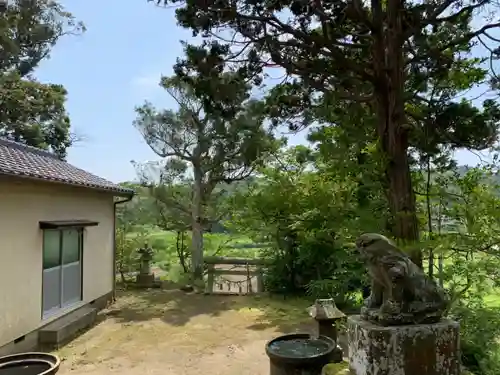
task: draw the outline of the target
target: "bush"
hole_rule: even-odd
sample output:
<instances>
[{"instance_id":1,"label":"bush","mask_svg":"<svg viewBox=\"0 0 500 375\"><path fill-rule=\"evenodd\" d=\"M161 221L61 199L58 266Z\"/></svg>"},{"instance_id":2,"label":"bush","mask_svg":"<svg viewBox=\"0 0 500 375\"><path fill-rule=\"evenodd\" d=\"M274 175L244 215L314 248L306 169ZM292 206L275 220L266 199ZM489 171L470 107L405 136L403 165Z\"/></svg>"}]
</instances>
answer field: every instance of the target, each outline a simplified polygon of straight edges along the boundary
<instances>
[{"instance_id":1,"label":"bush","mask_svg":"<svg viewBox=\"0 0 500 375\"><path fill-rule=\"evenodd\" d=\"M189 259L191 240L187 232L181 233L163 231L150 236L150 241L151 245L155 251L154 262L156 264L163 270L169 272L173 272L173 269L178 265L186 272L188 271L190 266Z\"/></svg>"},{"instance_id":2,"label":"bush","mask_svg":"<svg viewBox=\"0 0 500 375\"><path fill-rule=\"evenodd\" d=\"M462 364L472 373L478 375L496 375L500 373L500 345L497 338L500 337L500 309L496 308L490 308L477 304L467 306L461 302L455 307L451 313L451 318L459 321L461 326L461 346Z\"/></svg>"},{"instance_id":3,"label":"bush","mask_svg":"<svg viewBox=\"0 0 500 375\"><path fill-rule=\"evenodd\" d=\"M334 241L331 237L315 230L314 235L297 233L293 244L287 247L285 241L279 239L277 243L283 244L281 248L276 246L267 250L263 253L270 263L266 273L266 288L272 292L291 294L307 294L314 298L334 298L336 303L341 307L351 305L355 300L365 281L365 271L363 265L358 261L357 257L353 257L349 248Z\"/></svg>"},{"instance_id":4,"label":"bush","mask_svg":"<svg viewBox=\"0 0 500 375\"><path fill-rule=\"evenodd\" d=\"M120 274L121 282L125 283L130 280L127 280L131 273L137 271L139 267L139 255L137 250L143 246L146 241L147 235L143 232L133 233L136 235L130 236L124 229L119 227L116 232L115 236L116 242L116 271Z\"/></svg>"}]
</instances>

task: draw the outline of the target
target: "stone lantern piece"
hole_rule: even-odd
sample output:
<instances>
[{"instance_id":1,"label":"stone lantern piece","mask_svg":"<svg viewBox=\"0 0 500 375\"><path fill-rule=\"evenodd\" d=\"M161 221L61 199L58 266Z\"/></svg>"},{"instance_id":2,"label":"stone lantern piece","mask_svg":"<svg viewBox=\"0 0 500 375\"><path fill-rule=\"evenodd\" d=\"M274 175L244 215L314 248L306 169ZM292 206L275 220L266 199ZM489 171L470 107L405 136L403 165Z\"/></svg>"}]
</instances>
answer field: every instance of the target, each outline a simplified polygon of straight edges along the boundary
<instances>
[{"instance_id":1,"label":"stone lantern piece","mask_svg":"<svg viewBox=\"0 0 500 375\"><path fill-rule=\"evenodd\" d=\"M337 322L345 318L347 316L336 307L335 301L331 298L329 299L317 299L314 304L308 308L309 315L316 321L319 335L326 336L335 341L336 347L332 354L332 361L336 363L342 361L342 350L338 344Z\"/></svg>"}]
</instances>

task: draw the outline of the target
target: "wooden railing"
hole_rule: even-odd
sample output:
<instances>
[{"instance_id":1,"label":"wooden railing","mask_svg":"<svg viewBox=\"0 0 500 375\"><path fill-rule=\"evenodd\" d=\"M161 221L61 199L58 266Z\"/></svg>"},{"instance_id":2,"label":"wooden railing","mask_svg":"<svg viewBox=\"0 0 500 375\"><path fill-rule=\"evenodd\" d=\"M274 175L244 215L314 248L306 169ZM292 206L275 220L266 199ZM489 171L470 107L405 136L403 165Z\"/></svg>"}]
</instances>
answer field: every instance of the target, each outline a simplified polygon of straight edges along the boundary
<instances>
[{"instance_id":1,"label":"wooden railing","mask_svg":"<svg viewBox=\"0 0 500 375\"><path fill-rule=\"evenodd\" d=\"M204 262L206 266L207 278L205 293L210 294L229 294L231 295L260 293L264 291L263 268L267 263L262 259L240 258L230 258L213 256L204 258Z\"/></svg>"}]
</instances>

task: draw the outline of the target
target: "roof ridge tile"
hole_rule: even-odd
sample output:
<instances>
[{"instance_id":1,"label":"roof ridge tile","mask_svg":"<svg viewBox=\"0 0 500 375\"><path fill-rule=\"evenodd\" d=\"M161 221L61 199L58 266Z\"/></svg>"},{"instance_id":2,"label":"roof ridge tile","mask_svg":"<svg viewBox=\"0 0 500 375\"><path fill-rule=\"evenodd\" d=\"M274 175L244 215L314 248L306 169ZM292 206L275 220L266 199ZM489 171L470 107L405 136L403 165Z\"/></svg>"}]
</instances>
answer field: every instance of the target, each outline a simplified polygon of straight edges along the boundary
<instances>
[{"instance_id":1,"label":"roof ridge tile","mask_svg":"<svg viewBox=\"0 0 500 375\"><path fill-rule=\"evenodd\" d=\"M15 148L21 150L26 150L24 151L35 153L41 156L51 157L51 158L62 161L57 155L49 151L43 149L28 145L15 141L9 139L5 137L0 137L0 145L3 145L10 148Z\"/></svg>"},{"instance_id":2,"label":"roof ridge tile","mask_svg":"<svg viewBox=\"0 0 500 375\"><path fill-rule=\"evenodd\" d=\"M100 177L92 174L69 163L61 159L51 152L0 137L0 174L23 177L51 182L58 182L68 185L79 186L113 192L118 194L131 195L135 194L133 189L126 188Z\"/></svg>"}]
</instances>

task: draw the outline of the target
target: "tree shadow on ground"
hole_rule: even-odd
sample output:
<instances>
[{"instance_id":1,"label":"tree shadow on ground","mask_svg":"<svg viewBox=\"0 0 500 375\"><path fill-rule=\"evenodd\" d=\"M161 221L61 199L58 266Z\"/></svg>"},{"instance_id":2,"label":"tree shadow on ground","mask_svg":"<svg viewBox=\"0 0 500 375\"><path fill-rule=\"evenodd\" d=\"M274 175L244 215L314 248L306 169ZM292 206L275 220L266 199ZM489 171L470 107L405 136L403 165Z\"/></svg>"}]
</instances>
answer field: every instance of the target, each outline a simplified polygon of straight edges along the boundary
<instances>
[{"instance_id":1,"label":"tree shadow on ground","mask_svg":"<svg viewBox=\"0 0 500 375\"><path fill-rule=\"evenodd\" d=\"M166 324L174 326L183 326L190 323L192 319L203 316L216 317L227 319L241 313L242 318L247 317L245 328L253 330L262 330L273 328L283 332L295 331L299 329L309 331L314 329L313 321L308 315L306 309L311 303L303 299L286 299L261 295L231 296L195 294L176 290L168 290L153 289L141 291L133 290L119 292L117 302L104 312L105 315L123 323L144 322L151 320L160 320Z\"/></svg>"}]
</instances>

